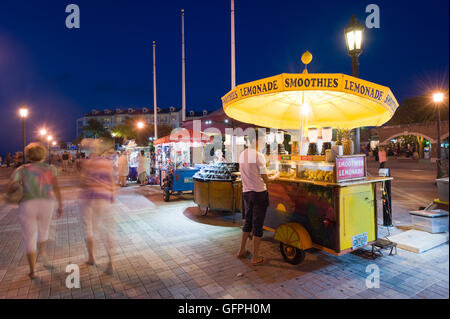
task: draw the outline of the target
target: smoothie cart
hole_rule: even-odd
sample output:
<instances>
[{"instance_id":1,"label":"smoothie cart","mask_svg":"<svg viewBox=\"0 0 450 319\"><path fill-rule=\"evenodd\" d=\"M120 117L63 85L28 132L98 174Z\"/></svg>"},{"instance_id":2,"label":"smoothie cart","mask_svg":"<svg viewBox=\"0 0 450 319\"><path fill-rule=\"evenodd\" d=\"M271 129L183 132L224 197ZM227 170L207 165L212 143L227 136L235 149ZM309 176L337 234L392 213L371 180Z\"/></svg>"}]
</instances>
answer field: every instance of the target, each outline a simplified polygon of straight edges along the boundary
<instances>
[{"instance_id":1,"label":"smoothie cart","mask_svg":"<svg viewBox=\"0 0 450 319\"><path fill-rule=\"evenodd\" d=\"M303 260L307 249L317 248L335 255L342 255L373 243L377 240L377 218L376 183L392 179L388 177L372 178L367 176L366 159L364 155L354 155L342 156L338 147L335 154L334 147L326 150L326 156L299 154L284 155L274 159L271 155L269 167L274 167L282 173L278 179L268 184L269 202L264 228L274 233L274 238L280 242L280 251L286 261L296 265ZM309 74L305 68L302 74L284 74L240 85L225 95L222 99L224 110L227 115L239 121L276 129L299 130L302 142L304 132L308 130L309 144L315 143L319 129L325 132L328 128L350 129L362 126L380 126L392 117L398 105L390 89L376 84L343 74ZM302 61L307 65L313 57L307 51L302 57ZM315 154L322 154L314 144Z\"/></svg>"},{"instance_id":2,"label":"smoothie cart","mask_svg":"<svg viewBox=\"0 0 450 319\"><path fill-rule=\"evenodd\" d=\"M154 142L156 150L158 165L157 169L160 181L160 185L163 192L164 200L169 202L171 194L180 194L184 192L193 192L194 186L193 175L199 171L199 167L192 167L191 148L202 144L211 142L211 138L207 135L197 132L197 134L190 130L182 129L174 132L170 135L159 139Z\"/></svg>"}]
</instances>

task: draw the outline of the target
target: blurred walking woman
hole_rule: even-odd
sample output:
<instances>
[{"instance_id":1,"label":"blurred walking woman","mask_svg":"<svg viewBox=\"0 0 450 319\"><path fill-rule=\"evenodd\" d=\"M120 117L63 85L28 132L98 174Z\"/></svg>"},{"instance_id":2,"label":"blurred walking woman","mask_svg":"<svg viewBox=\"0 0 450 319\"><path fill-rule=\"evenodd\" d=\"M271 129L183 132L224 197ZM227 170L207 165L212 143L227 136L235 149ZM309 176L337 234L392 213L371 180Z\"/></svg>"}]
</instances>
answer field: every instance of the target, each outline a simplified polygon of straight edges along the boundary
<instances>
[{"instance_id":1,"label":"blurred walking woman","mask_svg":"<svg viewBox=\"0 0 450 319\"><path fill-rule=\"evenodd\" d=\"M62 203L60 191L57 180L57 172L56 168L43 162L47 152L45 147L37 143L31 143L25 149L25 154L30 163L23 165L14 171L10 183L18 183L22 185L23 189L23 196L19 203L18 213L24 240L24 245L30 269L29 277L32 279L36 278L35 267L37 256L37 249L39 246L39 255L46 260L46 244L48 240L50 223L55 209L55 196L58 204L58 218L62 213Z\"/></svg>"},{"instance_id":2,"label":"blurred walking woman","mask_svg":"<svg viewBox=\"0 0 450 319\"><path fill-rule=\"evenodd\" d=\"M127 159L126 151L122 151L121 155L118 160L118 168L119 182L119 186L125 187L127 183L127 177L129 174L128 157Z\"/></svg>"}]
</instances>

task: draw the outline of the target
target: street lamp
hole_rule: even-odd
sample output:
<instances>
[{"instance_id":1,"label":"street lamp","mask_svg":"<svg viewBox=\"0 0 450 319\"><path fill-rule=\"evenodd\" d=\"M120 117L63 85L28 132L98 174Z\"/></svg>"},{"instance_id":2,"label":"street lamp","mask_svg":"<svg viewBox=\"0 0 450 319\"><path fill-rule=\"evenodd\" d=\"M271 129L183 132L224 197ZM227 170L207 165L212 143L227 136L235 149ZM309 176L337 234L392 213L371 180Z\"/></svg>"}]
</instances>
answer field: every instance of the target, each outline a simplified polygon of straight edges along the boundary
<instances>
[{"instance_id":1,"label":"street lamp","mask_svg":"<svg viewBox=\"0 0 450 319\"><path fill-rule=\"evenodd\" d=\"M26 162L25 153L26 140L25 121L28 115L28 109L23 106L19 111L20 116L22 119L22 124L23 150L23 164L27 163Z\"/></svg>"},{"instance_id":2,"label":"street lamp","mask_svg":"<svg viewBox=\"0 0 450 319\"><path fill-rule=\"evenodd\" d=\"M137 128L141 131L144 127L145 126L144 122L140 121L137 123ZM142 138L141 137L140 132L138 132L138 139Z\"/></svg>"},{"instance_id":3,"label":"street lamp","mask_svg":"<svg viewBox=\"0 0 450 319\"><path fill-rule=\"evenodd\" d=\"M442 173L441 168L441 149L440 128L440 109L439 104L443 102L444 98L444 94L441 92L435 92L433 95L433 102L435 103L436 107L436 111L437 131L437 162L436 160L437 166L437 178L440 178Z\"/></svg>"},{"instance_id":4,"label":"street lamp","mask_svg":"<svg viewBox=\"0 0 450 319\"><path fill-rule=\"evenodd\" d=\"M359 62L358 60L359 56L362 52L362 46L364 29L364 25L359 22L353 14L344 32L345 34L347 50L349 55L352 59L352 74L355 78L359 76ZM360 128L355 128L355 148L356 152L360 153Z\"/></svg>"},{"instance_id":5,"label":"street lamp","mask_svg":"<svg viewBox=\"0 0 450 319\"><path fill-rule=\"evenodd\" d=\"M47 130L45 129L41 129L39 132L41 139L41 141L42 143L44 138L47 134Z\"/></svg>"}]
</instances>

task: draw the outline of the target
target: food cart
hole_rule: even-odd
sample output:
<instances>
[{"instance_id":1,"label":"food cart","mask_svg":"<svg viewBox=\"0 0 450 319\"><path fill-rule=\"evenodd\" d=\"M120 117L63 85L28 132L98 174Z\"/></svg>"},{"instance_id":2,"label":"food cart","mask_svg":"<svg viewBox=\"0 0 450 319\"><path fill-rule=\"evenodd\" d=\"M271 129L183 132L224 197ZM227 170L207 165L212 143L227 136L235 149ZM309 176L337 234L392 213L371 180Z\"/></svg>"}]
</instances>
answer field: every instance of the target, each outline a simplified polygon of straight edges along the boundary
<instances>
[{"instance_id":1,"label":"food cart","mask_svg":"<svg viewBox=\"0 0 450 319\"><path fill-rule=\"evenodd\" d=\"M391 179L387 177L372 178L367 176L366 157L360 154L345 156L327 149L326 156L317 155L293 154L269 158L268 166L277 168L281 173L279 178L268 185L269 199L270 204L267 211L264 228L274 233L274 238L280 242L280 251L286 261L296 265L303 260L307 249L317 248L335 255L341 255L358 249L374 242L377 238L377 218L376 183ZM362 126L377 126L383 124L393 116L398 104L389 88L343 74L309 74L306 69L302 74L284 74L240 85L225 95L222 100L225 113L236 120L265 127L292 130L299 130L302 142L304 132L308 131L311 144L316 141L318 129L331 128L350 129ZM301 60L307 65L313 57L304 60L305 54Z\"/></svg>"},{"instance_id":2,"label":"food cart","mask_svg":"<svg viewBox=\"0 0 450 319\"><path fill-rule=\"evenodd\" d=\"M163 191L165 201L169 201L172 194L176 193L180 194L184 192L193 192L194 188L193 175L200 170L198 167L192 167L191 148L211 142L211 138L207 135L199 132L195 135L193 131L182 129L180 130L175 130L171 135L158 139L154 142L158 165L157 169L160 181L161 188Z\"/></svg>"},{"instance_id":3,"label":"food cart","mask_svg":"<svg viewBox=\"0 0 450 319\"><path fill-rule=\"evenodd\" d=\"M241 211L242 195L242 185L237 179L235 173L239 171L239 167L238 163L214 163L214 162L201 168L194 176L194 201L198 206L202 216L206 216L209 210L214 210L231 212L233 215L233 223L235 220L235 214L237 211ZM203 214L202 208L206 208Z\"/></svg>"}]
</instances>

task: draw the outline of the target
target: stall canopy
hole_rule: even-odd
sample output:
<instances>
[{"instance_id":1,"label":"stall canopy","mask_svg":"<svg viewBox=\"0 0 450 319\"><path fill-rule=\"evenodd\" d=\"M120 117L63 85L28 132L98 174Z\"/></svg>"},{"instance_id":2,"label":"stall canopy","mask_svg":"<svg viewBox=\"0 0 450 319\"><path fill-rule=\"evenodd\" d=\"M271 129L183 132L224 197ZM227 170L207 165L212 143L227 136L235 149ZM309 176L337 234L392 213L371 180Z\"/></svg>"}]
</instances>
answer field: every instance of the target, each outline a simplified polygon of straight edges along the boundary
<instances>
[{"instance_id":1,"label":"stall canopy","mask_svg":"<svg viewBox=\"0 0 450 319\"><path fill-rule=\"evenodd\" d=\"M201 131L209 134L208 129L213 128L220 131L222 135L226 134L226 129L231 128L238 127L244 130L249 127L253 127L252 124L245 123L237 121L227 116L222 108L221 108L207 115L195 120L190 120L182 122L182 127L192 130L195 127L193 122L198 121L198 129Z\"/></svg>"},{"instance_id":2,"label":"stall canopy","mask_svg":"<svg viewBox=\"0 0 450 319\"><path fill-rule=\"evenodd\" d=\"M222 97L224 111L230 117L242 122L254 124L263 127L269 127L283 129L297 129L314 126L323 127L327 126L350 129L363 126L380 126L389 120L393 115L398 107L398 103L390 89L386 87L354 77L343 74L309 74L306 69L302 74L283 74L240 85Z\"/></svg>"},{"instance_id":3,"label":"stall canopy","mask_svg":"<svg viewBox=\"0 0 450 319\"><path fill-rule=\"evenodd\" d=\"M154 145L164 144L171 143L182 143L189 144L194 146L197 144L207 144L213 142L213 138L203 133L199 132L195 132L189 129L176 129L169 135L158 139L154 141Z\"/></svg>"}]
</instances>

